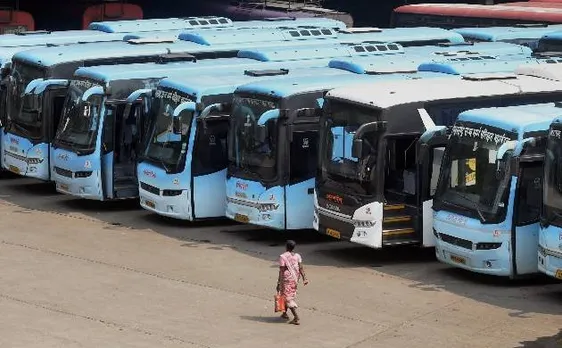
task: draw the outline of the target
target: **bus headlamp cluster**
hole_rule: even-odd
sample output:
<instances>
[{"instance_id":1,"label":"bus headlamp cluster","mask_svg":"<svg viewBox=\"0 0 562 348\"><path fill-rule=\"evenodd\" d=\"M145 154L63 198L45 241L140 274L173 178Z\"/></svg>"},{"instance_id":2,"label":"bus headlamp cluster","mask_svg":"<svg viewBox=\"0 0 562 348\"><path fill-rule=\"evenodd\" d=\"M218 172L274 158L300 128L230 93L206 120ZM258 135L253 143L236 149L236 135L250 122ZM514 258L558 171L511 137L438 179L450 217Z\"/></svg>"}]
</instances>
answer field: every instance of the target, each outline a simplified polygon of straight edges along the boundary
<instances>
[{"instance_id":1,"label":"bus headlamp cluster","mask_svg":"<svg viewBox=\"0 0 562 348\"><path fill-rule=\"evenodd\" d=\"M374 227L376 223L376 221L370 220L371 221L365 220L354 220L353 223L354 227L359 228L367 228Z\"/></svg>"},{"instance_id":2,"label":"bus headlamp cluster","mask_svg":"<svg viewBox=\"0 0 562 348\"><path fill-rule=\"evenodd\" d=\"M260 205L259 203L258 210L261 212L273 211L278 209L279 205L280 204L272 203L261 203Z\"/></svg>"}]
</instances>

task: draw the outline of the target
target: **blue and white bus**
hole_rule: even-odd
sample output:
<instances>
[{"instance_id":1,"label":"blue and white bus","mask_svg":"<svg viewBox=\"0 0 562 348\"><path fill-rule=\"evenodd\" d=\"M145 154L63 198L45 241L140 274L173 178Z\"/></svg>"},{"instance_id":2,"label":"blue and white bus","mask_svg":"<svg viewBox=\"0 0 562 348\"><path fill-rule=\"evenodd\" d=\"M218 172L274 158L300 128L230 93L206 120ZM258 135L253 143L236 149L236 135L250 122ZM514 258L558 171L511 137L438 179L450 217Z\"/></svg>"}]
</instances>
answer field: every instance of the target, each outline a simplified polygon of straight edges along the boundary
<instances>
[{"instance_id":1,"label":"blue and white bus","mask_svg":"<svg viewBox=\"0 0 562 348\"><path fill-rule=\"evenodd\" d=\"M299 140L288 144L279 143L278 150L269 154L260 152L259 148L230 147L229 165L227 185L227 217L235 220L277 229L302 229L313 228L314 206L313 193L317 159L317 152L298 147ZM417 68L419 57L401 60L402 64L394 62L390 64L382 57L372 57L368 68L352 62L347 66L341 62L329 65L355 73L381 76L380 80L403 79L417 79L448 76L457 77L467 74L504 71L513 71L522 64L536 63L536 59L520 56L504 60L490 56L473 56L468 64L452 55L439 58L438 62L422 64ZM295 100L300 100L300 107L307 107L320 112L322 96L331 89L338 87L337 81L326 81L323 86L313 81L308 84L283 85L282 81L268 83L264 82L240 87L236 94L250 95L257 100L274 97L278 99L278 104L289 104ZM305 122L292 123L299 118L290 118L277 126L276 134L292 134L291 128L299 129L299 136L304 136L316 149L318 142L318 118ZM237 123L248 123L233 113L230 140L242 136L235 133ZM259 207L272 197L278 202L275 209L263 213ZM255 135L244 134L244 139L250 144L260 144ZM286 112L290 116L296 111L289 108ZM266 162L266 156L272 157Z\"/></svg>"},{"instance_id":2,"label":"blue and white bus","mask_svg":"<svg viewBox=\"0 0 562 348\"><path fill-rule=\"evenodd\" d=\"M458 79L426 79L410 81L391 81L332 90L327 94L321 128L319 169L316 175L314 228L323 234L374 248L400 244L430 247L435 245L435 241L432 206L443 152L448 140L445 127L452 126L460 113L469 109L553 102L562 99L562 82L550 78L549 69L557 69L557 64L534 65L535 76L527 76L516 73L497 73L467 74ZM334 155L334 149L347 148L337 159ZM343 128L349 136L338 136ZM451 232L436 230L438 234Z\"/></svg>"},{"instance_id":3,"label":"blue and white bus","mask_svg":"<svg viewBox=\"0 0 562 348\"><path fill-rule=\"evenodd\" d=\"M444 152L440 175L434 198L434 227L436 238L436 255L439 261L460 268L475 272L499 276L515 277L537 273L537 254L539 238L539 226L543 189L543 168L546 140L550 125L554 119L562 114L562 109L558 103L550 103L472 110L461 113L452 128L449 140Z\"/></svg>"},{"instance_id":4,"label":"blue and white bus","mask_svg":"<svg viewBox=\"0 0 562 348\"><path fill-rule=\"evenodd\" d=\"M562 30L562 25L554 24L550 25L520 25L501 27L471 27L451 29L453 31L462 35L466 41L475 42L503 42L517 44L527 46L533 49L537 49L539 40L545 35Z\"/></svg>"},{"instance_id":5,"label":"blue and white bus","mask_svg":"<svg viewBox=\"0 0 562 348\"><path fill-rule=\"evenodd\" d=\"M257 58L230 58L189 62L138 64L90 67L77 69L69 90L59 129L52 145L54 150L50 159L52 170L51 174L59 191L89 199L103 200L119 198L133 198L138 196L138 186L135 167L139 149L143 142L148 118L152 115L149 111L150 105L147 95L152 94L152 89L162 78L174 76L187 82L192 82L202 78L209 79L214 83L224 83L228 80L216 78L220 75L239 75L246 71L257 69L267 77L267 70L291 69L290 77L296 74L308 74L307 68L327 66L331 57L339 55L344 56L383 55L398 54L403 50L398 44L379 44L384 50L369 52L365 51L359 52L354 48L371 46L370 45L342 45L312 46L313 50L306 48L289 48L282 50L253 51L247 50L241 52L241 56ZM96 148L97 135L103 132L108 136L110 128L115 130L112 157L105 150ZM89 167L94 168L87 177L78 176L87 160ZM85 106L92 104L88 98L96 101L95 112L88 109L87 113L88 117L84 119ZM107 192L91 189L100 187L115 188ZM102 172L113 172L112 176L97 175L100 167ZM246 76L238 76L251 80L258 77ZM130 119L127 127L123 125L124 120ZM131 129L135 130L136 138L132 137ZM318 73L323 70L315 69L310 72ZM334 74L340 71L328 69ZM126 151L128 156L122 157Z\"/></svg>"}]
</instances>

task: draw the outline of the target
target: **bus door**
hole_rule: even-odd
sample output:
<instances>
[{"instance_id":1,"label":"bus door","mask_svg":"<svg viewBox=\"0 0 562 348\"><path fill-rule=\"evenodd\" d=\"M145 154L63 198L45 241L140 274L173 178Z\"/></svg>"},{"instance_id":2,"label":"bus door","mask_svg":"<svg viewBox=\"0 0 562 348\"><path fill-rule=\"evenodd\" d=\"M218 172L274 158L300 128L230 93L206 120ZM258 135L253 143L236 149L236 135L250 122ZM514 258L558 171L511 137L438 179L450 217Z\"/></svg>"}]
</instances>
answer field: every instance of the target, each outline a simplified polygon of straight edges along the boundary
<instances>
[{"instance_id":1,"label":"bus door","mask_svg":"<svg viewBox=\"0 0 562 348\"><path fill-rule=\"evenodd\" d=\"M42 114L44 118L48 115L52 115L52 118L47 118L47 122L43 122L43 126L45 127L45 132L48 143L51 144L56 134L61 118L68 85L67 80L59 80L58 83L51 83L46 89L43 95L43 107ZM49 146L48 152L49 170L49 180L53 177L54 163L54 147ZM56 80L52 81L56 82Z\"/></svg>"},{"instance_id":2,"label":"bus door","mask_svg":"<svg viewBox=\"0 0 562 348\"><path fill-rule=\"evenodd\" d=\"M301 109L296 112L296 116L288 128L288 133L289 164L288 183L285 187L285 202L291 202L285 205L286 209L285 215L286 229L308 229L312 228L314 212L314 195L315 177L318 160L318 148L321 108L313 109ZM277 163L283 163L282 160Z\"/></svg>"},{"instance_id":3,"label":"bus door","mask_svg":"<svg viewBox=\"0 0 562 348\"><path fill-rule=\"evenodd\" d=\"M436 190L440 172L441 164L445 148L448 142L447 128L443 126L438 126L427 131L423 134L418 143L416 156L417 160L416 181L417 203L418 212L417 215L416 227L422 246L427 247L435 246L435 238L433 232L433 212L432 208L433 202L433 197Z\"/></svg>"},{"instance_id":4,"label":"bus door","mask_svg":"<svg viewBox=\"0 0 562 348\"><path fill-rule=\"evenodd\" d=\"M193 185L193 215L195 219L206 218L214 218L224 216L224 205L219 202L226 202L226 192L224 184L226 180L226 174L228 163L227 140L231 110L230 104L213 104L205 108L197 119L195 139L192 151L191 174Z\"/></svg>"},{"instance_id":5,"label":"bus door","mask_svg":"<svg viewBox=\"0 0 562 348\"><path fill-rule=\"evenodd\" d=\"M83 15L82 27L85 31L92 22L103 21L126 20L135 20L143 18L143 12L141 7L137 5L124 3L124 1L116 1L109 3L105 1L101 4L89 6L85 11Z\"/></svg>"},{"instance_id":6,"label":"bus door","mask_svg":"<svg viewBox=\"0 0 562 348\"><path fill-rule=\"evenodd\" d=\"M511 233L511 241L513 253L513 275L519 275L530 274L538 272L538 266L537 262L539 234L540 225L539 224L542 201L542 189L544 156L540 151L541 147L544 152L544 147L528 144L524 144L523 155L516 157L517 167L517 182L514 199L509 201L514 203Z\"/></svg>"}]
</instances>

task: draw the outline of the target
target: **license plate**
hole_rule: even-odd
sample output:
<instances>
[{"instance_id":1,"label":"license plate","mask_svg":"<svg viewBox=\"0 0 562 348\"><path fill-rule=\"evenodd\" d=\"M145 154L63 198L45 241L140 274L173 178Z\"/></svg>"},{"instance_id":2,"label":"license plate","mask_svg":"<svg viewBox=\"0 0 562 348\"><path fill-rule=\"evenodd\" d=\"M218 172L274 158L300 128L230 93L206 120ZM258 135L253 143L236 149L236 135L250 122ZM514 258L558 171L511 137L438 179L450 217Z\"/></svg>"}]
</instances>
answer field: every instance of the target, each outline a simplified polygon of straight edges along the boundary
<instances>
[{"instance_id":1,"label":"license plate","mask_svg":"<svg viewBox=\"0 0 562 348\"><path fill-rule=\"evenodd\" d=\"M20 174L20 171L18 167L11 165L9 165L9 171L14 172L12 173Z\"/></svg>"},{"instance_id":2,"label":"license plate","mask_svg":"<svg viewBox=\"0 0 562 348\"><path fill-rule=\"evenodd\" d=\"M458 256L452 255L451 254L450 258L453 262L465 265L466 263L466 259Z\"/></svg>"},{"instance_id":3,"label":"license plate","mask_svg":"<svg viewBox=\"0 0 562 348\"><path fill-rule=\"evenodd\" d=\"M243 223L248 223L249 221L249 217L246 215L239 214L235 214L234 219L236 221Z\"/></svg>"},{"instance_id":4,"label":"license plate","mask_svg":"<svg viewBox=\"0 0 562 348\"><path fill-rule=\"evenodd\" d=\"M65 191L69 191L69 189L68 185L64 184L59 184L59 189Z\"/></svg>"},{"instance_id":5,"label":"license plate","mask_svg":"<svg viewBox=\"0 0 562 348\"><path fill-rule=\"evenodd\" d=\"M562 269L558 269L555 275L555 277L558 279L562 279Z\"/></svg>"},{"instance_id":6,"label":"license plate","mask_svg":"<svg viewBox=\"0 0 562 348\"><path fill-rule=\"evenodd\" d=\"M155 203L151 201L147 200L145 200L145 205L149 207L154 209L155 207Z\"/></svg>"},{"instance_id":7,"label":"license plate","mask_svg":"<svg viewBox=\"0 0 562 348\"><path fill-rule=\"evenodd\" d=\"M341 239L341 233L338 231L333 229L327 228L326 230L326 234L334 238Z\"/></svg>"}]
</instances>

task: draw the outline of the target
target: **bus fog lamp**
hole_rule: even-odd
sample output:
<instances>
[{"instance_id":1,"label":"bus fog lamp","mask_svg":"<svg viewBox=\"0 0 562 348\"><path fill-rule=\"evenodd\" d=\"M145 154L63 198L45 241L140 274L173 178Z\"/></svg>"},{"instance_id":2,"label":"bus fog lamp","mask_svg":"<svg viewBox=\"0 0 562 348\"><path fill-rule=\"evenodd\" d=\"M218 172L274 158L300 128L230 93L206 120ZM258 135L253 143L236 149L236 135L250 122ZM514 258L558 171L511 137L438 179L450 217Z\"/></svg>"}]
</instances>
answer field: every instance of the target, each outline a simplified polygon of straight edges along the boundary
<instances>
[{"instance_id":1,"label":"bus fog lamp","mask_svg":"<svg viewBox=\"0 0 562 348\"><path fill-rule=\"evenodd\" d=\"M262 214L262 220L267 221L271 220L271 215L269 214Z\"/></svg>"},{"instance_id":2,"label":"bus fog lamp","mask_svg":"<svg viewBox=\"0 0 562 348\"><path fill-rule=\"evenodd\" d=\"M485 264L486 268L492 268L493 264L492 265L492 261L488 261L490 260L486 261L485 260Z\"/></svg>"}]
</instances>

